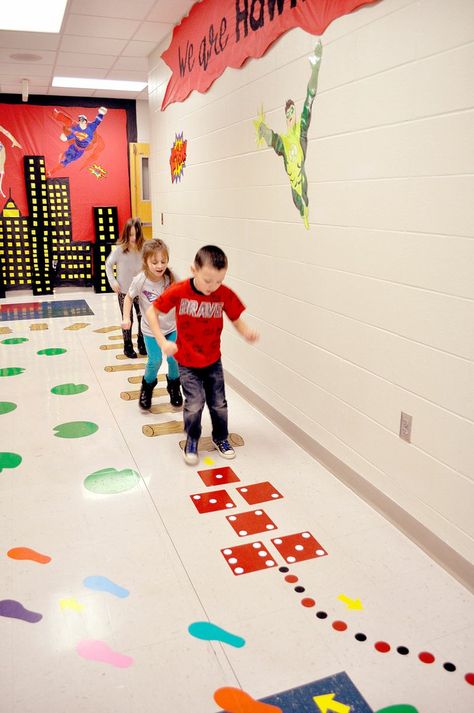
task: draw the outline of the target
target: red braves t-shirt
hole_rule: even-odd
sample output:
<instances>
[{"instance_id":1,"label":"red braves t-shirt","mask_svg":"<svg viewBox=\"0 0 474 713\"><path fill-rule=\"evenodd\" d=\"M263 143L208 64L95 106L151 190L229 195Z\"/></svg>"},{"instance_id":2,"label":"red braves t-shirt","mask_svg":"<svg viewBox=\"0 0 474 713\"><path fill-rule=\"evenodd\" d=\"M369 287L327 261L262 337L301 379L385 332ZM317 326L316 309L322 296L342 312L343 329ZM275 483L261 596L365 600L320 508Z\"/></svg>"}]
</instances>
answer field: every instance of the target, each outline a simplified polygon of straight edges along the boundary
<instances>
[{"instance_id":1,"label":"red braves t-shirt","mask_svg":"<svg viewBox=\"0 0 474 713\"><path fill-rule=\"evenodd\" d=\"M166 313L175 306L176 310L177 338L178 349L175 355L176 360L183 366L199 368L205 367L217 361L221 357L220 346L220 339L223 326L223 312L232 321L238 320L245 307L235 293L225 285L221 285L216 291L209 295L204 295L196 290L191 279L187 279L173 284L152 303L157 311Z\"/></svg>"}]
</instances>

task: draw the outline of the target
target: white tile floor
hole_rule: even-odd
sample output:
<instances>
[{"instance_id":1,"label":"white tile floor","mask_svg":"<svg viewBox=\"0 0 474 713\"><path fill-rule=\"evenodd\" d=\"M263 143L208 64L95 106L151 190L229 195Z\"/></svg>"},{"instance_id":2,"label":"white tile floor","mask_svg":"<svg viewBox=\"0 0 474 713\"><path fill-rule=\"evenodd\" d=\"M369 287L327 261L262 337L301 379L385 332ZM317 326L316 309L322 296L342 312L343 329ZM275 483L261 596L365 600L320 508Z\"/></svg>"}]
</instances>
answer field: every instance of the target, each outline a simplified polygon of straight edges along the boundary
<instances>
[{"instance_id":1,"label":"white tile floor","mask_svg":"<svg viewBox=\"0 0 474 713\"><path fill-rule=\"evenodd\" d=\"M0 402L16 403L16 410L0 414L0 452L20 454L21 465L0 470L0 652L0 711L6 713L215 713L220 709L213 697L215 690L232 686L248 693L247 703L228 707L229 713L304 712L325 710L309 696L302 702L275 709L250 702L290 689L345 671L367 703L344 701L344 690L337 691L330 712L375 711L398 704L410 704L421 713L449 713L474 711L474 688L464 677L474 670L474 608L471 594L229 388L230 428L246 439L235 461L224 463L215 453L200 469L230 465L242 482L224 485L238 508L199 515L189 495L208 491L197 472L183 463L177 434L150 438L142 434L142 425L179 418L179 414L143 415L135 401L121 400L119 392L140 388L127 380L141 371L106 372L103 367L128 363L115 358L121 350L100 350L100 344L121 345L110 337L121 333L98 334L95 329L119 323L115 297L84 292L60 293L44 300L86 299L95 314L90 316L0 321L0 368L23 367L21 375L0 377ZM235 577L220 551L261 539L278 566ZM271 543L269 538L310 531L326 550L329 556L287 565ZM132 469L141 476L136 486L124 493L98 495L83 486L87 475L105 468ZM275 532L239 538L225 516L261 507L278 526ZM188 625L207 620L246 640L241 648L190 636ZM247 506L235 487L269 480L284 496L282 500ZM121 666L80 656L78 649L84 641L102 642L128 665ZM98 431L86 437L65 439L54 436L53 427L72 420L97 423ZM86 587L85 578L103 576L130 592L124 597ZM25 546L52 558L47 564L13 558L10 551ZM13 600L43 617L35 624L10 616ZM63 383L87 384L88 390L74 396L53 395L50 388ZM348 610L339 595L362 600L363 610ZM38 356L38 350L58 346L68 351L56 356ZM434 664L424 663L417 657L423 650L434 654ZM12 294L0 306L34 298ZM377 641L389 642L391 651L383 654L374 647ZM46 322L46 331L30 331L31 324ZM22 344L5 344L4 339L26 337ZM65 327L82 322L88 327L66 332ZM333 629L335 620L347 623L345 632ZM301 606L303 597L315 599L315 606ZM357 632L367 635L364 643L354 639ZM444 670L446 661L456 665L456 671ZM298 577L298 583L284 581L288 574ZM410 649L405 656L396 651L400 645ZM289 573L278 571L285 563Z\"/></svg>"}]
</instances>

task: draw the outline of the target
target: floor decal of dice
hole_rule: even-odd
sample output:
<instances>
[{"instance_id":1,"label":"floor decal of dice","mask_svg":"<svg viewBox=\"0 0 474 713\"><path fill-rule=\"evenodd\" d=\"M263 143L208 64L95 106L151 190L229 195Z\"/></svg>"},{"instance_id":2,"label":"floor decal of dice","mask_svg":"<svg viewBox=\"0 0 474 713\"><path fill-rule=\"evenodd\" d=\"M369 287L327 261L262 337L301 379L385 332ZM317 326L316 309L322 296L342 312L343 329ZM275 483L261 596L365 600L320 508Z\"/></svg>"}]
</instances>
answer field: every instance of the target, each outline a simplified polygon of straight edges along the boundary
<instances>
[{"instance_id":1,"label":"floor decal of dice","mask_svg":"<svg viewBox=\"0 0 474 713\"><path fill-rule=\"evenodd\" d=\"M309 532L302 532L286 536L272 539L272 543L286 562L293 563L324 556L329 554Z\"/></svg>"},{"instance_id":2,"label":"floor decal of dice","mask_svg":"<svg viewBox=\"0 0 474 713\"><path fill-rule=\"evenodd\" d=\"M275 530L277 526L275 524L263 510L256 510L233 515L231 515L226 518L237 534L241 537L258 534L264 532Z\"/></svg>"},{"instance_id":3,"label":"floor decal of dice","mask_svg":"<svg viewBox=\"0 0 474 713\"><path fill-rule=\"evenodd\" d=\"M261 541L250 543L234 547L222 549L221 551L231 569L236 576L260 570L267 569L277 566L277 564Z\"/></svg>"}]
</instances>

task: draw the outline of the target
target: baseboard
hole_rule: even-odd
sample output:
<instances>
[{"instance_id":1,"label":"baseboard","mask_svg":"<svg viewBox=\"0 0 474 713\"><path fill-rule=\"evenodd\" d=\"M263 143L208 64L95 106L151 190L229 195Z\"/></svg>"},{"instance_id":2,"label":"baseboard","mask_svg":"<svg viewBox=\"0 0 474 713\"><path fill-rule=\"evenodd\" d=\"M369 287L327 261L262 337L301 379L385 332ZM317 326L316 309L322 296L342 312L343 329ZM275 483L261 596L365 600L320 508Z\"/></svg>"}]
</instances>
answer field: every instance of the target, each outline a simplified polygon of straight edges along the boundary
<instances>
[{"instance_id":1,"label":"baseboard","mask_svg":"<svg viewBox=\"0 0 474 713\"><path fill-rule=\"evenodd\" d=\"M297 444L360 497L388 520L465 587L474 594L474 565L472 564L416 519L350 467L331 453L320 444L226 370L225 375L226 383L276 425Z\"/></svg>"}]
</instances>

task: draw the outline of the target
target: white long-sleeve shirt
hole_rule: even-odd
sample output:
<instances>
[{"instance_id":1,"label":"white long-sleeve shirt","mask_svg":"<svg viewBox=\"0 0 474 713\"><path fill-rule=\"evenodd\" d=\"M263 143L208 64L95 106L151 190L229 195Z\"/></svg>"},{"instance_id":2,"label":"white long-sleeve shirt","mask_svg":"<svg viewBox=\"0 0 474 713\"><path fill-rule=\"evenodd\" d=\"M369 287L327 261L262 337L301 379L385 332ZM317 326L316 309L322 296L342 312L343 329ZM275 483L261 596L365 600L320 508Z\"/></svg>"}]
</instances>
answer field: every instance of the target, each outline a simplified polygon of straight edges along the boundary
<instances>
[{"instance_id":1,"label":"white long-sleeve shirt","mask_svg":"<svg viewBox=\"0 0 474 713\"><path fill-rule=\"evenodd\" d=\"M121 294L127 294L133 278L142 270L142 256L141 251L133 250L124 251L123 246L119 245L109 253L105 266L107 278L112 289L119 285ZM116 278L113 269L116 265Z\"/></svg>"}]
</instances>

